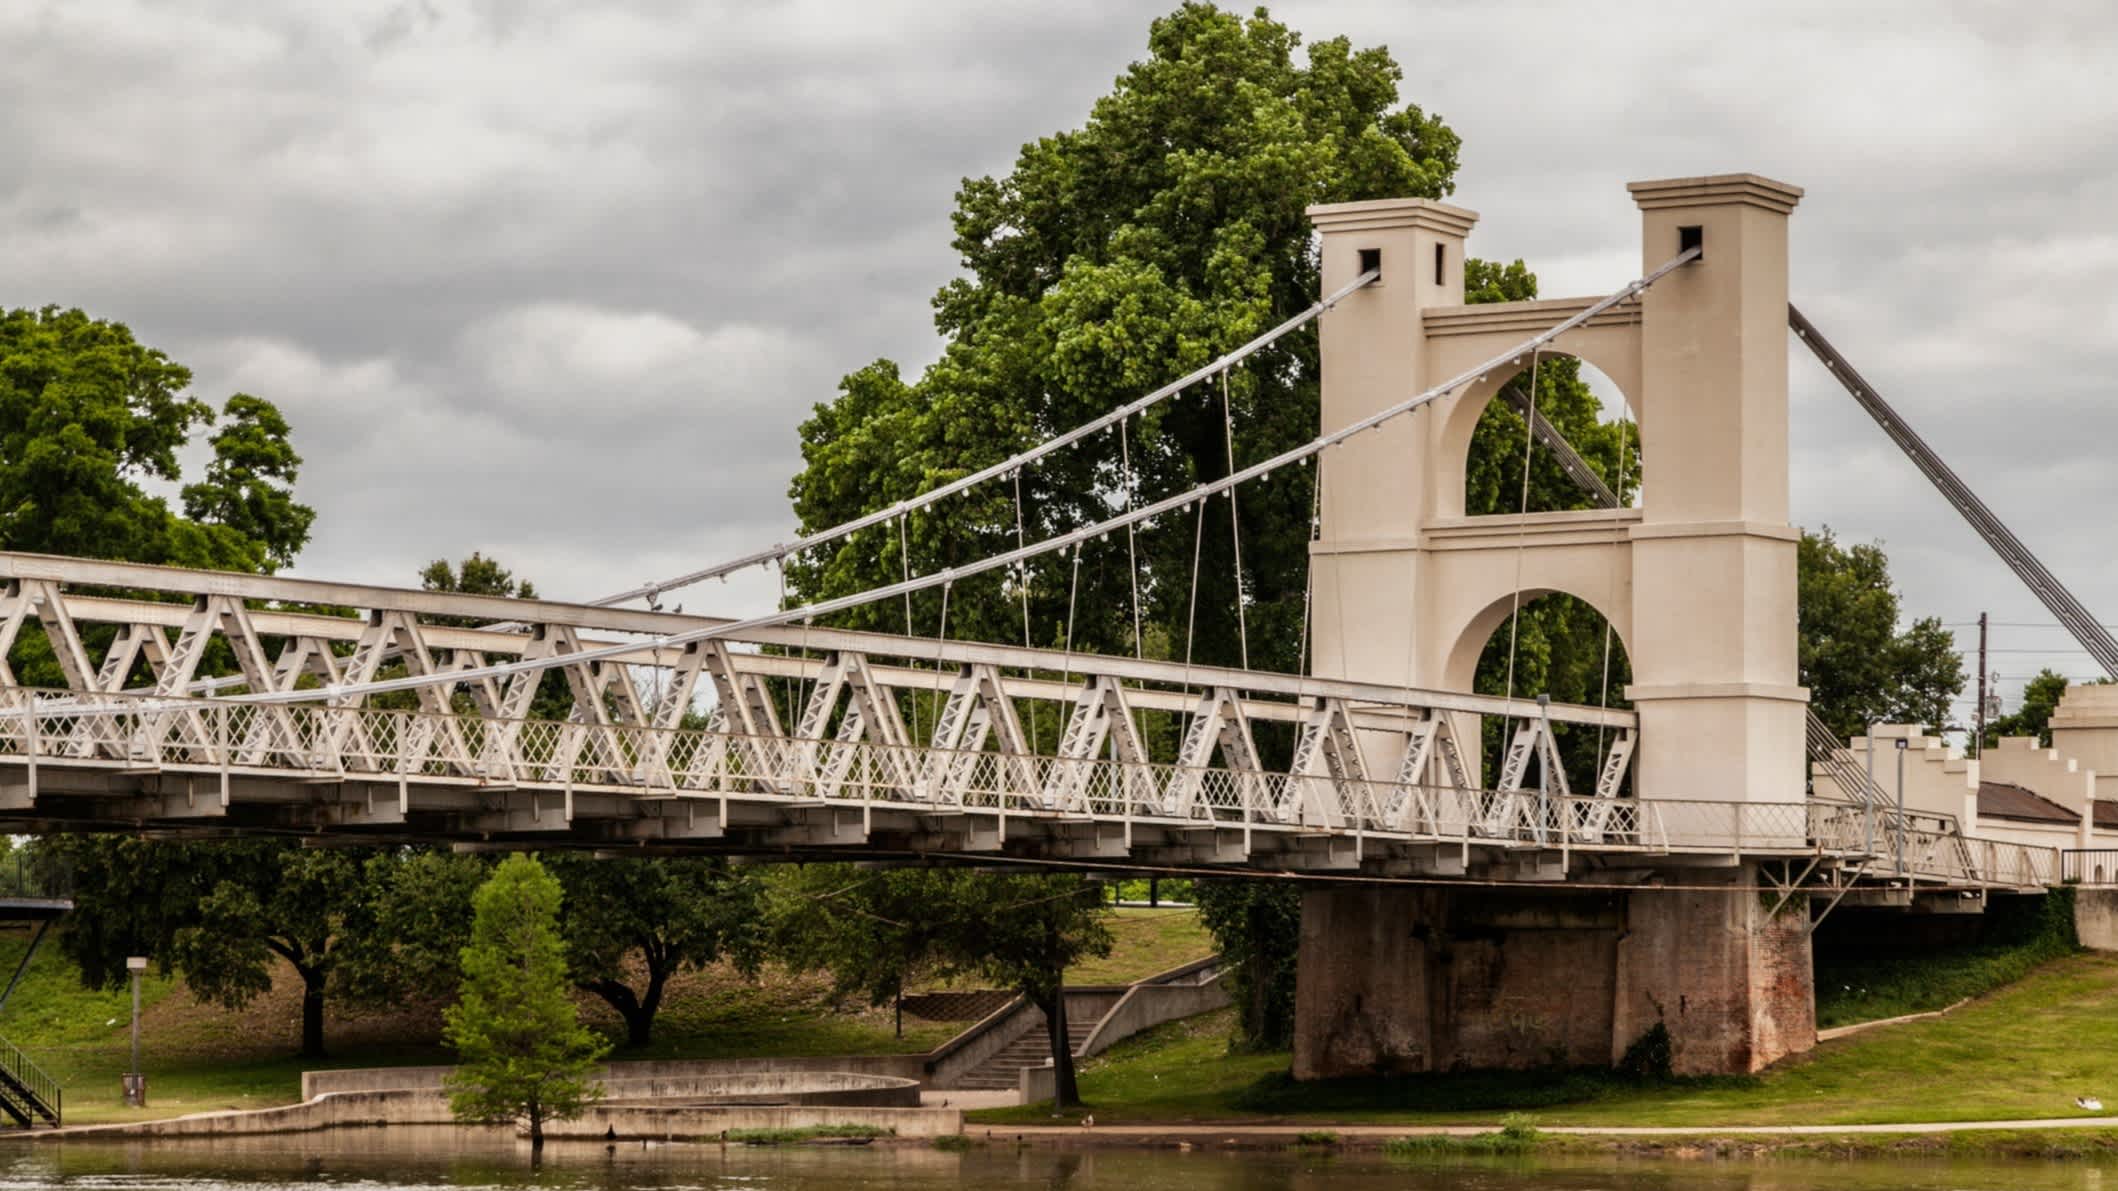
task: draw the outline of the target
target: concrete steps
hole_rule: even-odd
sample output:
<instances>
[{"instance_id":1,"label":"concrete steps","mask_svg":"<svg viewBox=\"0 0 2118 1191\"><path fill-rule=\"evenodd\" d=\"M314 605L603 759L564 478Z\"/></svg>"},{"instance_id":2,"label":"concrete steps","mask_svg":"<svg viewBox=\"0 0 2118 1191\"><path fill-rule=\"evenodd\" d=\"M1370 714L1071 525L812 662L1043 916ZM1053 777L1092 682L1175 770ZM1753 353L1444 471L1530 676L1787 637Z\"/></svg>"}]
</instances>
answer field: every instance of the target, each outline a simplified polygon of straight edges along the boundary
<instances>
[{"instance_id":1,"label":"concrete steps","mask_svg":"<svg viewBox=\"0 0 2118 1191\"><path fill-rule=\"evenodd\" d=\"M1050 1059L1051 1051L1048 1033L1041 1022L957 1081L957 1087L969 1090L1013 1090L1019 1086L1019 1072L1025 1068L1040 1066ZM1077 1054L1095 1028L1097 1021L1082 1022L1069 1019L1068 1032L1070 1048Z\"/></svg>"}]
</instances>

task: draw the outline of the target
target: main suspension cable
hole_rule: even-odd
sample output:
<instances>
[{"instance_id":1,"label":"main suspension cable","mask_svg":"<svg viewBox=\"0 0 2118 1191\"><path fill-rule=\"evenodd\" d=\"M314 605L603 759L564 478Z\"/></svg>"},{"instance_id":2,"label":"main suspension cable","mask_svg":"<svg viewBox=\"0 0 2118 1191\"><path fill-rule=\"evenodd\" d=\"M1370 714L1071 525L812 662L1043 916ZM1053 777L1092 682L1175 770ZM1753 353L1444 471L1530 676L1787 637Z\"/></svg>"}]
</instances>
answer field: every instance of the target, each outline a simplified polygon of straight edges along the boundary
<instances>
[{"instance_id":1,"label":"main suspension cable","mask_svg":"<svg viewBox=\"0 0 2118 1191\"><path fill-rule=\"evenodd\" d=\"M413 675L358 684L334 684L301 690L253 693L231 697L228 702L292 703L331 698L349 698L451 682L466 682L623 657L646 649L735 636L812 617L829 615L914 592L952 585L957 580L1067 548L1158 517L1313 456L1429 404L1530 353L1543 348L1607 310L1634 299L1666 275L1699 257L1700 249L1691 248L1557 324L1432 387L1317 438L1218 479L1099 522L1021 548L902 582L757 616L635 642L432 675Z\"/></svg>"},{"instance_id":2,"label":"main suspension cable","mask_svg":"<svg viewBox=\"0 0 2118 1191\"><path fill-rule=\"evenodd\" d=\"M898 515L926 507L955 494L1008 473L1121 422L1229 368L1326 313L1351 294L1380 278L1380 268L1366 271L1345 286L1255 338L1146 395L988 467L896 504L785 543L660 581L644 584L591 601L590 606L608 606L650 597L775 560L793 552L833 542Z\"/></svg>"}]
</instances>

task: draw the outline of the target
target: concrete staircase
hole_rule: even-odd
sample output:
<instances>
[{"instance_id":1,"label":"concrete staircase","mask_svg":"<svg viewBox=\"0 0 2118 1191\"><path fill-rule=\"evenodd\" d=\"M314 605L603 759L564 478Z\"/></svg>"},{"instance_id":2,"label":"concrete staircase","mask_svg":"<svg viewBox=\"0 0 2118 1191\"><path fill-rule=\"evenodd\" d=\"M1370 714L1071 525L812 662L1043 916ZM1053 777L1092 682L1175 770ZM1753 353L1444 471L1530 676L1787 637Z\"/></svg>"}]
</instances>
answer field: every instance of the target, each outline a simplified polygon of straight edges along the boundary
<instances>
[{"instance_id":1,"label":"concrete staircase","mask_svg":"<svg viewBox=\"0 0 2118 1191\"><path fill-rule=\"evenodd\" d=\"M1040 1019L1036 1024L957 1081L957 1087L969 1090L1016 1090L1020 1085L1020 1072L1026 1068L1041 1066L1049 1061L1052 1053L1047 1029ZM1083 1046L1101 1019L1079 1020L1070 1018L1068 1023L1069 1047L1078 1057Z\"/></svg>"}]
</instances>

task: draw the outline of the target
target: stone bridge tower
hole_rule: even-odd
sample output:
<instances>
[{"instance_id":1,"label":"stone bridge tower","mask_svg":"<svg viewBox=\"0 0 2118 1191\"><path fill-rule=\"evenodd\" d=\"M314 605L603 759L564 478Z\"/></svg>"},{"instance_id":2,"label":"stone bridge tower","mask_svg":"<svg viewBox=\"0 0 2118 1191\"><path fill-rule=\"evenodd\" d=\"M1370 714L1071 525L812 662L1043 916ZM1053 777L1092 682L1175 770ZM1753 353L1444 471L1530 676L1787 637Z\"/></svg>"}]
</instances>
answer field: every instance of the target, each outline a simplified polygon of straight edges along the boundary
<instances>
[{"instance_id":1,"label":"stone bridge tower","mask_svg":"<svg viewBox=\"0 0 2118 1191\"><path fill-rule=\"evenodd\" d=\"M1546 349L1591 363L1618 387L1640 429L1644 470L1638 508L1466 517L1466 457L1479 415L1519 367L1496 368L1479 382L1324 456L1321 536L1314 548L1316 673L1370 681L1469 691L1480 652L1518 603L1564 591L1600 610L1629 654L1639 726L1633 788L1675 831L1708 812L1686 799L1756 803L1755 830L1801 833L1806 696L1796 675L1796 529L1788 523L1787 221L1802 191L1753 174L1638 182L1628 187L1642 214L1644 272L1698 243L1704 255L1665 277L1639 300L1605 312ZM1762 919L1752 865L1685 871L1682 885L1728 884L1728 893L1610 893L1626 881L1675 885L1667 873L1587 874L1561 860L1541 875L1601 885L1604 893L1365 890L1310 894L1305 913L1296 1073L1307 1076L1454 1065L1522 1065L1614 1059L1659 1020L1672 1031L1683 1071L1749 1070L1813 1041L1806 934ZM1462 372L1593 304L1590 298L1463 306L1464 258L1474 212L1429 200L1382 200L1315 207L1326 293L1379 264L1381 281L1349 297L1321 324L1322 426L1340 427ZM1477 740L1475 720L1452 725L1462 740Z\"/></svg>"}]
</instances>

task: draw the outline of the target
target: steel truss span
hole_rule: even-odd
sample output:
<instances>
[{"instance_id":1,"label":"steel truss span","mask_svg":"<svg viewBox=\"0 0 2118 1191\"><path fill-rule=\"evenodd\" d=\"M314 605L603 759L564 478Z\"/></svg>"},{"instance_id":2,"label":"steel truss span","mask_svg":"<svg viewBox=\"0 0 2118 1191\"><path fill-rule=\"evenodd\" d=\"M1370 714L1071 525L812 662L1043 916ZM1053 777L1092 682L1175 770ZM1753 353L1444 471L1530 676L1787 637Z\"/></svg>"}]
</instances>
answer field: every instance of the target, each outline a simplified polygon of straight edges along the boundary
<instances>
[{"instance_id":1,"label":"steel truss span","mask_svg":"<svg viewBox=\"0 0 2118 1191\"><path fill-rule=\"evenodd\" d=\"M604 658L606 647L722 623L696 616L0 553L0 659L33 620L51 643L68 690L25 688L0 661L0 819L29 828L72 826L251 831L508 846L679 849L761 855L940 853L1446 877L1478 872L1553 881L1586 864L1625 867L1685 858L1814 856L1847 863L1873 853L1876 826L1860 808L1828 802L1754 803L1621 798L1636 722L1630 712L1558 704L1525 723L1523 701L1054 651L784 625ZM232 656L246 692L360 685L391 655L414 674L447 675L519 658L598 655L558 666L572 701L566 720L529 718L544 671L421 686L397 709L345 697L318 704L274 704L182 696L212 651ZM2026 886L2048 878L2041 850L1965 842L1948 821L1912 817L1881 829L1903 833L1914 874L1930 884ZM1532 755L1558 776L1565 749L1597 734L1551 732L1566 723L1606 730L1594 792L1528 788ZM1481 786L1474 758L1478 716L1513 715L1519 727L1493 786ZM1259 725L1275 723L1285 765L1267 765Z\"/></svg>"}]
</instances>

